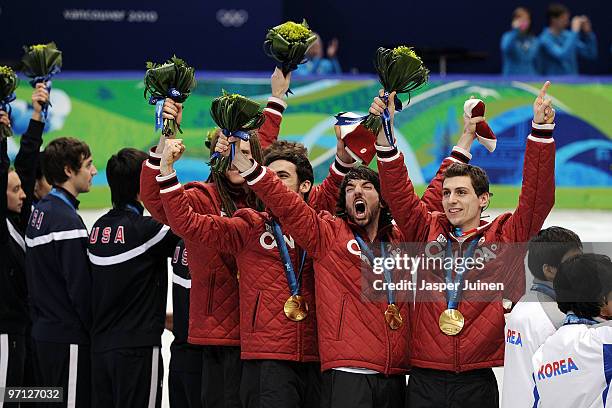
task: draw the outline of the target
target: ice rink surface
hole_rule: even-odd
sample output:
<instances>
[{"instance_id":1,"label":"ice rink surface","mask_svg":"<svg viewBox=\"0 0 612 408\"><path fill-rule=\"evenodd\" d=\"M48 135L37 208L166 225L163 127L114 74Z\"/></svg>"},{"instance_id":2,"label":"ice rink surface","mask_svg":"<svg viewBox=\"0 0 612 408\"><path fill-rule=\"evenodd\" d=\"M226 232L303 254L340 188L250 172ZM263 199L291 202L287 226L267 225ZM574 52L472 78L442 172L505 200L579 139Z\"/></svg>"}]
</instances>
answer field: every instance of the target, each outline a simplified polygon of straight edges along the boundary
<instances>
[{"instance_id":1,"label":"ice rink surface","mask_svg":"<svg viewBox=\"0 0 612 408\"><path fill-rule=\"evenodd\" d=\"M544 227L559 226L572 230L578 234L583 242L612 242L612 212L608 211L586 210L553 210L545 222ZM168 367L170 359L170 345L173 339L172 332L165 331L162 338L163 345L162 350L162 354L165 368L164 381L163 407L168 407L168 392L167 383ZM80 212L85 223L89 229L100 216L104 214L107 210L85 210ZM498 381L498 385L501 391L503 383L503 367L493 369ZM168 292L168 311L172 311L171 286ZM501 213L501 210L491 210L486 212L490 217L494 217ZM172 282L171 275L171 270L169 269L170 278L168 282Z\"/></svg>"}]
</instances>

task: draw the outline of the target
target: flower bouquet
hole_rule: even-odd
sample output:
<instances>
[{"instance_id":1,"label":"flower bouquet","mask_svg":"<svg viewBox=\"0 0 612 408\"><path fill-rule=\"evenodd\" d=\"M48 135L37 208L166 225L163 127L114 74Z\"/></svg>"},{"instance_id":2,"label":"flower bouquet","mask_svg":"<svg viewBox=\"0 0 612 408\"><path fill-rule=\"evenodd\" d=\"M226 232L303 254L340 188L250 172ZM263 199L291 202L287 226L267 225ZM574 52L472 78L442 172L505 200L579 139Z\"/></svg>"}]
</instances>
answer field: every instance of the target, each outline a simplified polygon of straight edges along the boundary
<instances>
[{"instance_id":1,"label":"flower bouquet","mask_svg":"<svg viewBox=\"0 0 612 408\"><path fill-rule=\"evenodd\" d=\"M16 99L15 90L19 82L15 72L10 67L4 66L0 66L0 110L6 111L10 121L11 108L10 103ZM4 125L0 125L0 141L13 135L12 131L10 127Z\"/></svg>"},{"instance_id":2,"label":"flower bouquet","mask_svg":"<svg viewBox=\"0 0 612 408\"><path fill-rule=\"evenodd\" d=\"M47 44L40 44L24 47L25 53L21 61L21 70L26 77L31 78L29 82L32 87L41 82L45 83L49 92L51 89L51 80L55 75L61 71L62 63L62 52L58 50L54 41ZM43 114L46 120L48 113L48 107L52 105L48 102L43 108Z\"/></svg>"},{"instance_id":3,"label":"flower bouquet","mask_svg":"<svg viewBox=\"0 0 612 408\"><path fill-rule=\"evenodd\" d=\"M238 94L229 94L223 91L222 95L216 98L212 101L210 113L212 118L226 137L234 136L244 140L249 140L249 131L257 129L262 125L265 119L263 111L258 103L250 99ZM234 156L235 149L235 145L232 143L230 157L223 157L217 151L212 155L210 163L213 170L220 173L225 172L230 166Z\"/></svg>"},{"instance_id":4,"label":"flower bouquet","mask_svg":"<svg viewBox=\"0 0 612 408\"><path fill-rule=\"evenodd\" d=\"M159 64L151 62L146 63L147 70L145 74L144 83L145 84L144 97L149 100L149 104L156 105L156 122L155 127L156 131L162 129L163 135L176 134L177 129L182 133L179 125L172 119L166 119L162 120L163 105L165 98L170 98L178 103L183 103L189 96L196 84L194 68L187 65L184 60L174 56L163 64Z\"/></svg>"},{"instance_id":5,"label":"flower bouquet","mask_svg":"<svg viewBox=\"0 0 612 408\"><path fill-rule=\"evenodd\" d=\"M399 94L404 93L408 93L420 87L428 81L429 71L424 65L420 57L414 52L412 48L405 46L400 46L390 49L379 47L376 53L375 62L375 68L379 77L379 80L385 91L383 99L387 100L390 93L394 91ZM390 120L387 110L380 120L377 116L370 114L363 123L366 128L376 134L380 131L381 126L384 125L387 138L391 139ZM396 110L400 111L402 107L401 101L396 96L395 103ZM392 139L388 141L393 145Z\"/></svg>"},{"instance_id":6,"label":"flower bouquet","mask_svg":"<svg viewBox=\"0 0 612 408\"><path fill-rule=\"evenodd\" d=\"M309 28L305 20L300 24L289 21L270 29L267 34L263 45L264 51L267 55L275 60L279 69L281 69L285 76L290 72L297 69L298 65L306 62L305 54L309 47L316 41L317 37Z\"/></svg>"}]
</instances>

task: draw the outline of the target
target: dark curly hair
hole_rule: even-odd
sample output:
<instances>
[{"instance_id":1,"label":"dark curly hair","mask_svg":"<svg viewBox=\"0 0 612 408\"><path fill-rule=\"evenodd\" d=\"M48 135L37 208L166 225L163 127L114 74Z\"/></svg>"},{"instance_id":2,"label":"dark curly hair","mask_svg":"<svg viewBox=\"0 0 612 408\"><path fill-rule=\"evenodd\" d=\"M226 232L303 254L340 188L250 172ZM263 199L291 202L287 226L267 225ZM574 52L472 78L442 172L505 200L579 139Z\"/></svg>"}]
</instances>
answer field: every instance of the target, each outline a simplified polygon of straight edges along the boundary
<instances>
[{"instance_id":1,"label":"dark curly hair","mask_svg":"<svg viewBox=\"0 0 612 408\"><path fill-rule=\"evenodd\" d=\"M596 254L583 254L572 258L561 264L560 271L555 275L554 285L559 309L564 313L571 311L579 317L588 318L599 316L601 308L607 300L607 296L612 290L612 262L608 256Z\"/></svg>"},{"instance_id":2,"label":"dark curly hair","mask_svg":"<svg viewBox=\"0 0 612 408\"><path fill-rule=\"evenodd\" d=\"M392 216L388 208L381 195L380 182L378 173L371 169L365 166L358 166L351 169L345 176L340 186L339 197L337 201L336 215L342 218L347 218L348 214L346 210L346 189L350 180L365 180L372 183L379 196L379 200L382 207L380 212L379 225L382 226L386 226L392 222Z\"/></svg>"}]
</instances>

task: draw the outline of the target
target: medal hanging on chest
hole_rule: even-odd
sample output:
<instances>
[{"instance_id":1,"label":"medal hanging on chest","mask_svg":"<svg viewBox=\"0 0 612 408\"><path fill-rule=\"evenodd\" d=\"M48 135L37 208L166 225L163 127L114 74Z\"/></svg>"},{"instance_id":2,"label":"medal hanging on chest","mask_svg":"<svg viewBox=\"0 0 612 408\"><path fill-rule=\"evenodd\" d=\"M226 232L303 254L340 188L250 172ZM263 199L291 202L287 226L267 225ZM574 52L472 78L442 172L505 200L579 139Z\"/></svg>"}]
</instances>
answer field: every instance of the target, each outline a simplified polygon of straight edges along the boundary
<instances>
[{"instance_id":1,"label":"medal hanging on chest","mask_svg":"<svg viewBox=\"0 0 612 408\"><path fill-rule=\"evenodd\" d=\"M296 275L289 253L280 224L274 220L272 226L273 233L279 250L281 261L283 265L289 288L291 294L284 304L284 312L288 319L297 322L304 320L308 315L308 305L301 293L301 278L306 256L306 251L302 252L298 274Z\"/></svg>"},{"instance_id":2,"label":"medal hanging on chest","mask_svg":"<svg viewBox=\"0 0 612 408\"><path fill-rule=\"evenodd\" d=\"M454 270L455 260L452 251L452 238L447 239L446 258L452 260L451 266L445 268L446 295L447 299L447 309L442 312L439 318L439 327L442 332L450 337L458 334L463 330L465 323L465 318L458 309L458 305L462 294L462 286L465 274L467 270L461 273L457 272L454 281L452 275ZM468 248L464 254L464 258L472 258L479 240L477 236L473 241L470 242ZM448 262L444 262L445 266Z\"/></svg>"},{"instance_id":3,"label":"medal hanging on chest","mask_svg":"<svg viewBox=\"0 0 612 408\"><path fill-rule=\"evenodd\" d=\"M385 321L392 330L398 330L403 324L403 319L399 309L395 303L395 295L393 290L389 288L392 281L391 271L384 267L384 261L383 264L383 272L387 288L387 297L388 303L387 308L384 314ZM374 263L374 255L363 239L357 234L355 234L355 239L359 246L361 251L373 266ZM386 251L383 241L380 244L381 257L386 259Z\"/></svg>"}]
</instances>

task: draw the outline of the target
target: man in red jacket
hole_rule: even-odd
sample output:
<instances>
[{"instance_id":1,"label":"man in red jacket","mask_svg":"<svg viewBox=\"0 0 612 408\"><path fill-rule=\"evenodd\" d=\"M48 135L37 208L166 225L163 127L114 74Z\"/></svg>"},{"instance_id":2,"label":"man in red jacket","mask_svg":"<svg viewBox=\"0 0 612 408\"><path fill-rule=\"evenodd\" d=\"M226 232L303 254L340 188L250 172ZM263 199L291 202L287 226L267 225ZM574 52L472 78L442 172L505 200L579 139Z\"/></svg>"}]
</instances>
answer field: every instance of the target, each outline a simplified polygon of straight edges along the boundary
<instances>
[{"instance_id":1,"label":"man in red jacket","mask_svg":"<svg viewBox=\"0 0 612 408\"><path fill-rule=\"evenodd\" d=\"M397 301L385 293L383 301L364 301L362 289L362 254L369 259L387 254L390 246L386 243L397 243L403 240L401 233L393 224L387 206L380 198L378 175L366 167L358 167L349 171L341 185L336 216L326 212L319 213L304 203L302 197L283 184L281 174L251 161L243 155L237 153L234 163L254 192L263 200L270 212L279 219L285 230L314 260L319 350L323 375L322 406L338 408L402 407L404 403L405 375L409 367L408 354L408 337L410 322L409 304ZM483 119L476 118L466 127L472 130L466 132L450 157L446 159L423 197L424 203L436 203L440 210L442 173L452 162L465 162L469 160L469 150L474 138L475 122Z\"/></svg>"},{"instance_id":2,"label":"man in red jacket","mask_svg":"<svg viewBox=\"0 0 612 408\"><path fill-rule=\"evenodd\" d=\"M445 212L431 212L418 200L407 172L402 155L394 146L390 146L383 132L377 138L377 149L382 195L389 204L392 213L407 242L424 242L429 252L446 247L447 257L453 258L453 242L458 246L461 255L467 259L477 251L488 254L482 270L474 269L464 273L454 273L451 266L446 271L436 270L417 275L417 282L438 283L458 282L465 289L464 282L482 279L488 282L511 282L514 277L524 274L523 261L512 248L504 254L502 247L508 249L512 243L525 243L538 232L554 204L554 168L555 146L552 137L555 112L545 94L550 84L546 81L535 102L532 129L527 141L524 164L522 188L518 206L513 213L505 213L488 222L481 220L481 213L488 206L490 197L488 178L483 170L475 166L454 164L445 171L442 204ZM472 290L449 290L434 292L417 291L411 337L411 370L406 407L499 407L498 389L491 367L503 365L504 341L504 312L502 306L502 291L477 292ZM371 106L370 113L381 114L387 105L378 97ZM393 98L389 98L389 112L394 115Z\"/></svg>"},{"instance_id":3,"label":"man in red jacket","mask_svg":"<svg viewBox=\"0 0 612 408\"><path fill-rule=\"evenodd\" d=\"M244 361L240 392L243 408L269 407L273 408L302 406L318 407L320 399L320 369L316 330L316 315L312 262L290 236L283 234L283 226L271 214L249 209L237 210L231 218L197 213L192 206L184 189L178 182L172 165L182 154L184 149L181 140L167 140L160 167L161 176L157 178L165 187L160 194L167 218L173 231L189 242L198 241L202 246L235 256L239 279L241 357ZM265 160L291 190L299 193L304 205L308 203L318 210L330 210L336 207L339 186L347 170L346 163L352 161L338 136L337 157L330 170L330 174L321 187L311 191L314 180L313 170L304 147L296 143L280 141L271 146ZM217 146L218 151L229 153L227 140L221 137ZM244 152L237 148L242 158Z\"/></svg>"},{"instance_id":4,"label":"man in red jacket","mask_svg":"<svg viewBox=\"0 0 612 408\"><path fill-rule=\"evenodd\" d=\"M224 254L205 246L198 240L186 240L187 259L192 280L188 337L188 343L202 346L203 361L202 378L202 402L205 407L240 408L241 404L238 396L241 374L238 285L235 262L232 256ZM215 182L195 182L185 185L185 193L193 210L200 214L231 215L235 209L254 205L254 195L244 188L244 179L231 169L226 174L217 176ZM284 109L286 104L283 98L289 86L290 75L285 76L277 68L271 78L272 95L268 100L264 113L266 120L255 136L248 142L241 143L241 148L254 157L262 158L262 150L277 139ZM160 173L160 160L166 140L162 136L157 147L151 150L148 160L143 165L141 176L141 197L144 204L154 218L165 224L169 224L160 196L160 184L155 180ZM182 105L167 99L164 106L164 119L174 118L180 125L182 118ZM167 189L166 184L162 183L162 191ZM175 233L182 236L179 230Z\"/></svg>"}]
</instances>

